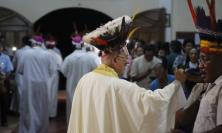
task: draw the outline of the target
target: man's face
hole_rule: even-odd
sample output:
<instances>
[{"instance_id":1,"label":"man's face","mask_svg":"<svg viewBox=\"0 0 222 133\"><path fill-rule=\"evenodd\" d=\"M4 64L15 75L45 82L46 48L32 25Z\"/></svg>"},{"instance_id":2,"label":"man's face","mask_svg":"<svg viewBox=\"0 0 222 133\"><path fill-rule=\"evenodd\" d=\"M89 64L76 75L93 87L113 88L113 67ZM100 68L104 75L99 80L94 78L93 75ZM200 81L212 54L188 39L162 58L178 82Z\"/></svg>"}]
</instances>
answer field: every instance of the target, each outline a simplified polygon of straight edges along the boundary
<instances>
[{"instance_id":1,"label":"man's face","mask_svg":"<svg viewBox=\"0 0 222 133\"><path fill-rule=\"evenodd\" d=\"M147 61L152 61L154 54L154 52L152 51L145 51L144 54L144 56Z\"/></svg>"},{"instance_id":2,"label":"man's face","mask_svg":"<svg viewBox=\"0 0 222 133\"><path fill-rule=\"evenodd\" d=\"M200 55L200 63L199 67L201 71L201 77L202 77L204 82L208 83L212 83L222 74L221 71L221 63L222 65L221 61L222 61L219 57L218 59L218 55L209 55L201 52Z\"/></svg>"},{"instance_id":3,"label":"man's face","mask_svg":"<svg viewBox=\"0 0 222 133\"><path fill-rule=\"evenodd\" d=\"M158 64L154 67L154 71L157 79L162 80L160 79L166 78L166 74L167 74L165 69L163 68L162 64Z\"/></svg>"},{"instance_id":4,"label":"man's face","mask_svg":"<svg viewBox=\"0 0 222 133\"><path fill-rule=\"evenodd\" d=\"M193 44L189 42L188 42L185 47L185 51L188 55L189 53L189 51L193 48Z\"/></svg>"},{"instance_id":5,"label":"man's face","mask_svg":"<svg viewBox=\"0 0 222 133\"><path fill-rule=\"evenodd\" d=\"M165 57L166 55L165 51L162 49L161 48L158 52L158 56L161 57Z\"/></svg>"},{"instance_id":6,"label":"man's face","mask_svg":"<svg viewBox=\"0 0 222 133\"><path fill-rule=\"evenodd\" d=\"M197 50L194 48L190 50L189 55L191 62L196 63L198 59Z\"/></svg>"}]
</instances>

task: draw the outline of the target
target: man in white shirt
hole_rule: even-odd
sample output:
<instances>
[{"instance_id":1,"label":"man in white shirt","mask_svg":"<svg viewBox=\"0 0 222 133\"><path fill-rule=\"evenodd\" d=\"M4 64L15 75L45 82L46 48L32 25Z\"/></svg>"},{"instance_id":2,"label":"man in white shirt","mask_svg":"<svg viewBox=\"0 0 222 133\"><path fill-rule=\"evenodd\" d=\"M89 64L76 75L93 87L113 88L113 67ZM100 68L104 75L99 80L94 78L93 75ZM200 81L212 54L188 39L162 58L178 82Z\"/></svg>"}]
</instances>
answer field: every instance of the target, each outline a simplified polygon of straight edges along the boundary
<instances>
[{"instance_id":1,"label":"man in white shirt","mask_svg":"<svg viewBox=\"0 0 222 133\"><path fill-rule=\"evenodd\" d=\"M143 55L138 57L133 60L130 72L130 76L132 80L133 81L135 81L140 87L147 88L148 90L149 85L153 79L154 77L155 79L155 74L153 69L156 64L161 63L161 60L154 56L154 49L155 49L153 45L145 45L144 48L144 53Z\"/></svg>"}]
</instances>

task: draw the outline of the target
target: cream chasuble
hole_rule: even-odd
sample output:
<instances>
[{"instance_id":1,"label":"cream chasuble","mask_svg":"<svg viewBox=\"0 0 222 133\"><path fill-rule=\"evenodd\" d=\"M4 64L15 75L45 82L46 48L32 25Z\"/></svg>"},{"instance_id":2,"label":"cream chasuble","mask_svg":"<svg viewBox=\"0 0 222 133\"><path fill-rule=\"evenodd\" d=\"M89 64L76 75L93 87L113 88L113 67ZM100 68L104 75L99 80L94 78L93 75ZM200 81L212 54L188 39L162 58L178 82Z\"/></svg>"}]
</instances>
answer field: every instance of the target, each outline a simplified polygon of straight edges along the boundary
<instances>
[{"instance_id":1,"label":"cream chasuble","mask_svg":"<svg viewBox=\"0 0 222 133\"><path fill-rule=\"evenodd\" d=\"M159 89L153 92L140 87L135 84L118 78L116 72L111 68L103 64L99 66L96 70L87 74L81 78L76 88L72 105L72 109L68 129L68 133L164 133L171 130L170 129L174 126L175 112L184 106L186 101L181 85L178 81L175 81L163 89Z\"/></svg>"}]
</instances>

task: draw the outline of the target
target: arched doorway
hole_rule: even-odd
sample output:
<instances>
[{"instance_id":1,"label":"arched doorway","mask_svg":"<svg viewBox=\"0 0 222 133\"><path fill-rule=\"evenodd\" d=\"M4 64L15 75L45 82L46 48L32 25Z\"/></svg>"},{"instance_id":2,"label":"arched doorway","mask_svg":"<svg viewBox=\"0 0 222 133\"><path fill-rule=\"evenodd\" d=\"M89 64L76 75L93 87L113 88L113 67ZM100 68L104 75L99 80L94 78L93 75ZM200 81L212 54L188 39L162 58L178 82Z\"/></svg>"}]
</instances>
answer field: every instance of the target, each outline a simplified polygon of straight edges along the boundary
<instances>
[{"instance_id":1,"label":"arched doorway","mask_svg":"<svg viewBox=\"0 0 222 133\"><path fill-rule=\"evenodd\" d=\"M60 49L63 56L64 57L70 54L73 50L71 46L70 36L74 31L74 27L73 25L75 22L78 32L86 32L86 30L90 31L95 29L96 28L100 25L107 22L107 21L112 20L112 18L105 14L91 9L81 8L66 8L64 9L60 9L49 13L44 16L38 20L34 23L34 30L39 29L41 33L45 34L50 33L54 35L57 38L58 42L58 46L56 46Z\"/></svg>"},{"instance_id":2,"label":"arched doorway","mask_svg":"<svg viewBox=\"0 0 222 133\"><path fill-rule=\"evenodd\" d=\"M49 33L55 36L58 42L57 46L60 50L62 54L63 58L64 58L68 55L73 52L73 48L71 43L70 36L74 31L74 27L73 24L75 23L78 30L78 32L86 32L86 30L90 31L95 29L100 25L109 21L113 19L112 18L100 12L94 10L83 8L67 8L63 9L60 9L49 13L42 17L34 23L34 31L39 30L39 32L43 33L43 35ZM59 88L61 89L65 89L65 81L64 77L60 74L60 83Z\"/></svg>"},{"instance_id":3,"label":"arched doorway","mask_svg":"<svg viewBox=\"0 0 222 133\"><path fill-rule=\"evenodd\" d=\"M29 34L31 29L31 23L25 18L21 15L17 13L16 12L6 8L2 7L0 7L0 34L1 40L3 44L5 47L10 48L14 46L19 47L23 46L22 45L22 40L21 42L22 37Z\"/></svg>"},{"instance_id":4,"label":"arched doorway","mask_svg":"<svg viewBox=\"0 0 222 133\"><path fill-rule=\"evenodd\" d=\"M139 32L136 32L132 38L136 38L144 40L146 43L155 42L164 42L166 23L166 12L164 8L159 8L161 9L154 9L145 11L138 14L134 17L134 22L133 20L132 28L139 27L140 27Z\"/></svg>"}]
</instances>

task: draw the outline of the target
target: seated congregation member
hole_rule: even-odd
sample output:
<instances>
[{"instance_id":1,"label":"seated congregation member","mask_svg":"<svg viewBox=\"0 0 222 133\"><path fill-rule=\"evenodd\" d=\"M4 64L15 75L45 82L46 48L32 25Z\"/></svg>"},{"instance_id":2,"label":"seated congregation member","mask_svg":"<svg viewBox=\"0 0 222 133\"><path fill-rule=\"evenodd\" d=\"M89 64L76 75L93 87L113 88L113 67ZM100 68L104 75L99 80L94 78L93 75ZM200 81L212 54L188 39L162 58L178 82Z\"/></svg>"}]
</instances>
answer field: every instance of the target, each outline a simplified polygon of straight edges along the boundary
<instances>
[{"instance_id":1,"label":"seated congregation member","mask_svg":"<svg viewBox=\"0 0 222 133\"><path fill-rule=\"evenodd\" d=\"M187 63L188 62L190 61L189 54L190 50L195 47L194 41L189 39L185 39L182 46L182 50L183 50L181 55L177 56L173 64L173 69L180 67L184 67Z\"/></svg>"},{"instance_id":2,"label":"seated congregation member","mask_svg":"<svg viewBox=\"0 0 222 133\"><path fill-rule=\"evenodd\" d=\"M134 41L135 44L133 44L134 48L133 46L132 53L132 57L133 59L138 57L142 55L143 55L143 48L145 44L145 41L139 39L135 39L135 43Z\"/></svg>"},{"instance_id":3,"label":"seated congregation member","mask_svg":"<svg viewBox=\"0 0 222 133\"><path fill-rule=\"evenodd\" d=\"M158 42L160 43L157 43L158 57L160 58L164 57L164 58L168 56L170 51L169 47L169 43L167 42L163 42L165 43Z\"/></svg>"},{"instance_id":4,"label":"seated congregation member","mask_svg":"<svg viewBox=\"0 0 222 133\"><path fill-rule=\"evenodd\" d=\"M174 70L173 71L173 66L174 62L178 55L179 57L181 54L182 45L180 41L176 40L174 40L170 42L170 53L167 57L168 63L168 72L171 74L173 74Z\"/></svg>"},{"instance_id":5,"label":"seated congregation member","mask_svg":"<svg viewBox=\"0 0 222 133\"><path fill-rule=\"evenodd\" d=\"M148 45L144 45L143 53L144 54L134 59L131 66L130 70L130 74L131 80L137 84L141 87L145 88L149 88L149 86L152 80L156 77L154 72L153 69L155 65L161 62L161 60L154 55L155 46L151 44L146 44Z\"/></svg>"},{"instance_id":6,"label":"seated congregation member","mask_svg":"<svg viewBox=\"0 0 222 133\"><path fill-rule=\"evenodd\" d=\"M151 82L149 89L153 91L159 88L163 88L175 80L175 79L174 75L168 74L167 63L167 59L163 57L162 60L162 62L155 65L154 70L156 77L156 79Z\"/></svg>"},{"instance_id":7,"label":"seated congregation member","mask_svg":"<svg viewBox=\"0 0 222 133\"><path fill-rule=\"evenodd\" d=\"M221 19L216 21L215 6L215 0L207 1L206 2L209 8L209 16L206 16L203 8L199 7L194 11L193 5L191 0L187 0L190 9L193 17L194 22L199 31L200 39L201 39L200 44L200 63L199 67L201 71L201 76L203 79L204 83L198 83L193 89L187 103L186 107L182 111L178 112L176 124L177 129L172 132L179 133L191 133L189 132L198 133L222 133L222 68L221 70L222 62L222 35L221 37L222 30L222 23Z\"/></svg>"},{"instance_id":8,"label":"seated congregation member","mask_svg":"<svg viewBox=\"0 0 222 133\"><path fill-rule=\"evenodd\" d=\"M128 56L129 56L125 41L127 36L130 23L132 22L130 16L123 16L112 21L86 35L83 37L86 42L94 45L101 50L101 54L102 64L98 66L95 70L83 76L77 84L73 100L71 114L68 129L68 133L148 133L146 132L155 133L163 133L169 131L173 126L175 112L185 104L185 97L179 81L184 79L180 71L177 71L176 76L177 80L164 88L154 91L147 90L135 84L119 78L123 73L125 66L128 62Z\"/></svg>"},{"instance_id":9,"label":"seated congregation member","mask_svg":"<svg viewBox=\"0 0 222 133\"><path fill-rule=\"evenodd\" d=\"M185 92L186 97L188 98L191 92L193 87L194 87L196 83L201 82L201 76L200 72L199 65L198 53L196 48L194 48L190 50L189 55L189 60L186 64L184 68L186 73L187 79L185 82L184 90Z\"/></svg>"}]
</instances>

